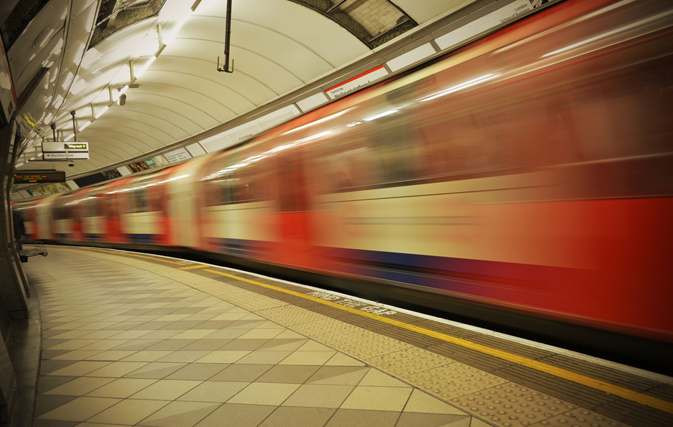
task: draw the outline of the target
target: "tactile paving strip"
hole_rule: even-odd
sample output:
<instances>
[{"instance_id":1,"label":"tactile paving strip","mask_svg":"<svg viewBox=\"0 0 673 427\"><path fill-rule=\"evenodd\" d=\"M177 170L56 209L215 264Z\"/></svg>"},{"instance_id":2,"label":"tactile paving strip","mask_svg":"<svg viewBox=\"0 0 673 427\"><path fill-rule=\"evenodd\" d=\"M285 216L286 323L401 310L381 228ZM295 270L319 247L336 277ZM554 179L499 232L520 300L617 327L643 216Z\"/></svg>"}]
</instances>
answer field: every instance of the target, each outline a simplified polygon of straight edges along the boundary
<instances>
[{"instance_id":1,"label":"tactile paving strip","mask_svg":"<svg viewBox=\"0 0 673 427\"><path fill-rule=\"evenodd\" d=\"M522 426L528 426L534 423L549 419L566 411L575 410L575 406L563 401L512 383L508 383L456 398L449 401L457 405L460 409L480 416L484 419L499 426L507 427Z\"/></svg>"},{"instance_id":2,"label":"tactile paving strip","mask_svg":"<svg viewBox=\"0 0 673 427\"><path fill-rule=\"evenodd\" d=\"M373 357L401 350L411 347L407 344L399 341L340 321L324 317L323 321L312 324L307 324L297 325L294 329L298 332L329 345L337 349L361 360L365 361Z\"/></svg>"},{"instance_id":3,"label":"tactile paving strip","mask_svg":"<svg viewBox=\"0 0 673 427\"><path fill-rule=\"evenodd\" d=\"M261 315L272 321L282 324L287 327L292 327L300 324L314 322L322 320L323 316L303 308L291 305L286 305L282 306L258 311L257 314Z\"/></svg>"},{"instance_id":4,"label":"tactile paving strip","mask_svg":"<svg viewBox=\"0 0 673 427\"><path fill-rule=\"evenodd\" d=\"M375 357L364 359L369 363L397 376L404 377L423 371L453 363L455 361L428 351L414 347L410 347L402 350Z\"/></svg>"},{"instance_id":5,"label":"tactile paving strip","mask_svg":"<svg viewBox=\"0 0 673 427\"><path fill-rule=\"evenodd\" d=\"M507 381L499 377L457 362L450 364L425 371L402 376L402 378L421 389L433 394L445 400L448 400L507 383Z\"/></svg>"},{"instance_id":6,"label":"tactile paving strip","mask_svg":"<svg viewBox=\"0 0 673 427\"><path fill-rule=\"evenodd\" d=\"M543 426L547 427L556 426L581 427L624 427L626 425L609 418L600 415L594 412L580 408L576 409L548 419L532 425L532 426L539 427Z\"/></svg>"}]
</instances>

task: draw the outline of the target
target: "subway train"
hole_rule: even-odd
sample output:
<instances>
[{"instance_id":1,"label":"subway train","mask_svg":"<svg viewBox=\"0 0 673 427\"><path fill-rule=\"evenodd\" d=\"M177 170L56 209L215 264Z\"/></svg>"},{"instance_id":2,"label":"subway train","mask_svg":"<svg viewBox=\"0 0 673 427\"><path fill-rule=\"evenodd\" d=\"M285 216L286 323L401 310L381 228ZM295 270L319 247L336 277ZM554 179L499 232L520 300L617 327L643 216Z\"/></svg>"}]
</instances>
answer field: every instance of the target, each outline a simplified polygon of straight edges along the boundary
<instances>
[{"instance_id":1,"label":"subway train","mask_svg":"<svg viewBox=\"0 0 673 427\"><path fill-rule=\"evenodd\" d=\"M508 26L393 79L359 91L277 127L241 145L193 159L182 164L20 204L29 238L75 244L141 249L180 248L264 270L278 269L287 277L304 278L364 295L371 293L430 308L509 324L518 319L520 327L554 334L568 327L582 341L584 330L660 344L669 365L673 333L673 3L661 0L568 0Z\"/></svg>"}]
</instances>

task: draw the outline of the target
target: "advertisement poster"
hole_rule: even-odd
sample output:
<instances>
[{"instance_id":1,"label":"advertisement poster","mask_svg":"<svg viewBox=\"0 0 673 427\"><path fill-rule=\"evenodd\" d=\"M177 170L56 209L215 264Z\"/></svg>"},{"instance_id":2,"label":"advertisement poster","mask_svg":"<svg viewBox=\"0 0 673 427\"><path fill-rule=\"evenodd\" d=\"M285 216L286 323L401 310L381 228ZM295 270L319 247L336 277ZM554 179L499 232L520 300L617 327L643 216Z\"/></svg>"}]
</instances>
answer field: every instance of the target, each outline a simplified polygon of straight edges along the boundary
<instances>
[{"instance_id":1,"label":"advertisement poster","mask_svg":"<svg viewBox=\"0 0 673 427\"><path fill-rule=\"evenodd\" d=\"M149 169L149 166L143 161L138 161L140 162L133 163L128 165L127 167L134 173Z\"/></svg>"},{"instance_id":2,"label":"advertisement poster","mask_svg":"<svg viewBox=\"0 0 673 427\"><path fill-rule=\"evenodd\" d=\"M101 172L101 173L107 180L111 180L122 176L122 174L116 169L111 169Z\"/></svg>"},{"instance_id":3,"label":"advertisement poster","mask_svg":"<svg viewBox=\"0 0 673 427\"><path fill-rule=\"evenodd\" d=\"M179 149L175 150L165 153L164 156L169 163L175 163L183 161L192 158L191 153L190 155L184 147Z\"/></svg>"}]
</instances>

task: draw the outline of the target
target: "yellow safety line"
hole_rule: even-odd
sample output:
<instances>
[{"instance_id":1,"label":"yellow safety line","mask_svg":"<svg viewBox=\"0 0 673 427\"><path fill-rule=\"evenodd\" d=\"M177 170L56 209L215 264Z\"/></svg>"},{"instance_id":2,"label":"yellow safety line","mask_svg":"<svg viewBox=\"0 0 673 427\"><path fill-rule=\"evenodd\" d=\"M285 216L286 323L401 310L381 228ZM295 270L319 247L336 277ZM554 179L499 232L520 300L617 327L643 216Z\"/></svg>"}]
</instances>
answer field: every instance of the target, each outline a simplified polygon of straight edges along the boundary
<instances>
[{"instance_id":1,"label":"yellow safety line","mask_svg":"<svg viewBox=\"0 0 673 427\"><path fill-rule=\"evenodd\" d=\"M197 269L201 268L210 267L209 265L195 265L197 266L180 267L177 269L184 270L188 270Z\"/></svg>"},{"instance_id":2,"label":"yellow safety line","mask_svg":"<svg viewBox=\"0 0 673 427\"><path fill-rule=\"evenodd\" d=\"M96 249L89 249L89 250L108 253L119 255L133 256L135 257L144 258L157 261L173 264L178 265L185 265L185 263L181 263L173 261L171 261L159 258L152 257L141 255L125 253L123 252L111 251Z\"/></svg>"},{"instance_id":3,"label":"yellow safety line","mask_svg":"<svg viewBox=\"0 0 673 427\"><path fill-rule=\"evenodd\" d=\"M248 279L214 270L204 270L206 271L281 292L330 306L335 308L402 328L487 354L556 376L648 406L673 414L673 403L612 384L574 372L514 354L458 338L435 331L405 323L397 320L391 319L301 293Z\"/></svg>"}]
</instances>

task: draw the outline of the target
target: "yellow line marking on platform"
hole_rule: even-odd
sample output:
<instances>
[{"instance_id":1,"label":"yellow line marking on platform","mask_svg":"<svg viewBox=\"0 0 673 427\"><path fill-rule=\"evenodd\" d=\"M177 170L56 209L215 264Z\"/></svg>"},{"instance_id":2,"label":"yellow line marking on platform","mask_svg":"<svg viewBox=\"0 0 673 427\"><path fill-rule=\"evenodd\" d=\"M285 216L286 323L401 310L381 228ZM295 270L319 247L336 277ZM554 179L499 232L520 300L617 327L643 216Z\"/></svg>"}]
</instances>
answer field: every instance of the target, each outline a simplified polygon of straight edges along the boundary
<instances>
[{"instance_id":1,"label":"yellow line marking on platform","mask_svg":"<svg viewBox=\"0 0 673 427\"><path fill-rule=\"evenodd\" d=\"M204 270L208 272L213 273L309 300L372 319L435 338L483 353L565 379L639 403L643 405L658 409L673 414L673 402L666 401L574 372L521 356L428 329L408 324L397 320L391 319L301 293L214 270Z\"/></svg>"},{"instance_id":2,"label":"yellow line marking on platform","mask_svg":"<svg viewBox=\"0 0 673 427\"><path fill-rule=\"evenodd\" d=\"M186 265L185 263L181 263L173 261L171 261L159 258L151 257L142 255L132 254L121 252L104 250L96 249L91 249L89 250L95 251L114 254L119 255L123 255L136 257L148 259L167 263L178 265Z\"/></svg>"},{"instance_id":3,"label":"yellow line marking on platform","mask_svg":"<svg viewBox=\"0 0 673 427\"><path fill-rule=\"evenodd\" d=\"M212 267L209 265L195 265L197 266L180 267L177 269L184 270L189 270L203 268L208 267Z\"/></svg>"}]
</instances>

